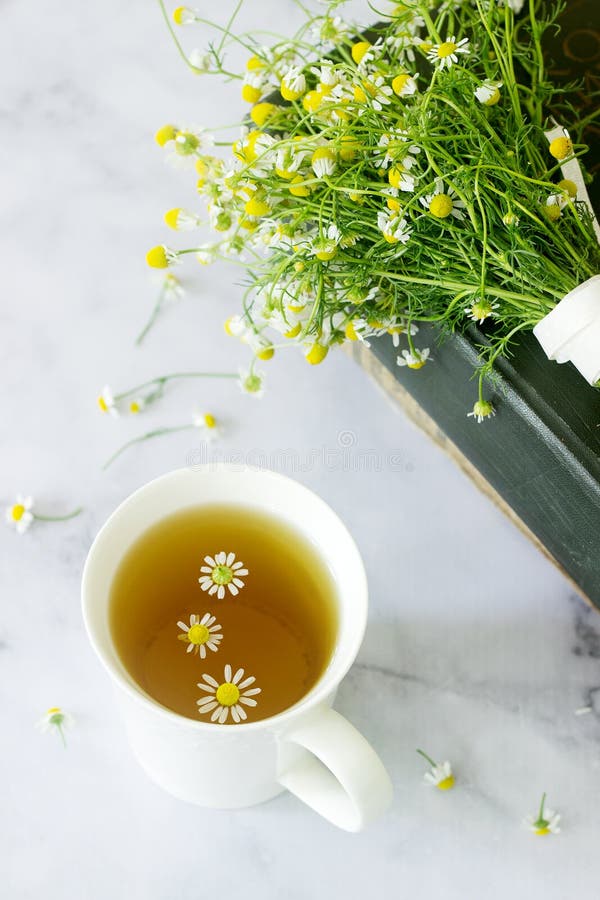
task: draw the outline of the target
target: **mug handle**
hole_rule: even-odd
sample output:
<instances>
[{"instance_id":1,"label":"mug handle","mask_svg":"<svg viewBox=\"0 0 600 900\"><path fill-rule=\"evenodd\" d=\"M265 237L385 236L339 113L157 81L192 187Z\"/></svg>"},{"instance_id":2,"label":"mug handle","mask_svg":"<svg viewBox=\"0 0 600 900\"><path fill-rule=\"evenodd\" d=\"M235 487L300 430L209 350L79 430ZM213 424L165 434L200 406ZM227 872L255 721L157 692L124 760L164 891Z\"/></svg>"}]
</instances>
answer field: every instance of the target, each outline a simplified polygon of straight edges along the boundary
<instances>
[{"instance_id":1,"label":"mug handle","mask_svg":"<svg viewBox=\"0 0 600 900\"><path fill-rule=\"evenodd\" d=\"M351 832L357 832L386 810L392 799L393 789L389 776L380 759L371 746L355 727L333 709L323 705L310 717L283 734L280 739L281 756L286 757L286 744L294 744L305 750L295 754L293 761L281 768L278 775L279 783L334 825Z\"/></svg>"}]
</instances>

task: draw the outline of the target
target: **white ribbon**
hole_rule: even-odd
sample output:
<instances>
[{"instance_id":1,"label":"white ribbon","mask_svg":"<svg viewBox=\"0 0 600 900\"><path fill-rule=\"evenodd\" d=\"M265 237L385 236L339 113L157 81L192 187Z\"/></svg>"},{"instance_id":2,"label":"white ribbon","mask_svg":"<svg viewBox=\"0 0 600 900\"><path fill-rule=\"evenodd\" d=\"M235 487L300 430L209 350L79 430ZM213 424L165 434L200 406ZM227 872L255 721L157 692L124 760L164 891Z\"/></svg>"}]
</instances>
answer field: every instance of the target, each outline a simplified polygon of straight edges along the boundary
<instances>
[{"instance_id":1,"label":"white ribbon","mask_svg":"<svg viewBox=\"0 0 600 900\"><path fill-rule=\"evenodd\" d=\"M533 332L549 358L559 363L571 361L588 382L593 385L600 380L600 275L596 275L579 285L565 296L534 328ZM593 218L594 230L600 244L600 227L594 214L578 161L574 158L561 165L561 170L564 177L574 182L577 188L577 197L588 205ZM557 126L544 134L550 143L557 137L569 137L567 130Z\"/></svg>"}]
</instances>

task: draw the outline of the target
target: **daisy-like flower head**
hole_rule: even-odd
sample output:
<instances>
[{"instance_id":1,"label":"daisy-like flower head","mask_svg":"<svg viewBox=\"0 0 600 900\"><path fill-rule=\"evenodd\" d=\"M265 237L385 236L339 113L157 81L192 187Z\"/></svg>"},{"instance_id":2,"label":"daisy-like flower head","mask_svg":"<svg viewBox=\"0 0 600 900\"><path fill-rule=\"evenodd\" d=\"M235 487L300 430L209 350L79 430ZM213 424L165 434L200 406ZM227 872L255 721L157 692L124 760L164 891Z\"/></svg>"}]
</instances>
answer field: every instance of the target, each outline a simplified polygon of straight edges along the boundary
<instances>
[{"instance_id":1,"label":"daisy-like flower head","mask_svg":"<svg viewBox=\"0 0 600 900\"><path fill-rule=\"evenodd\" d=\"M331 43L335 44L341 42L349 31L348 27L339 16L332 17L326 16L316 20L312 28L312 35L318 40L324 43Z\"/></svg>"},{"instance_id":2,"label":"daisy-like flower head","mask_svg":"<svg viewBox=\"0 0 600 900\"><path fill-rule=\"evenodd\" d=\"M312 245L312 252L320 261L329 261L336 255L338 246L341 241L341 233L335 224L330 224L323 234L316 238Z\"/></svg>"},{"instance_id":3,"label":"daisy-like flower head","mask_svg":"<svg viewBox=\"0 0 600 900\"><path fill-rule=\"evenodd\" d=\"M413 323L409 324L406 320L402 320L388 327L387 331L392 337L392 342L394 347L397 349L400 343L400 338L402 334L409 334L411 337L418 333L418 326Z\"/></svg>"},{"instance_id":4,"label":"daisy-like flower head","mask_svg":"<svg viewBox=\"0 0 600 900\"><path fill-rule=\"evenodd\" d=\"M549 144L549 152L556 160L562 160L571 155L573 151L573 146L571 141L567 134L556 138Z\"/></svg>"},{"instance_id":5,"label":"daisy-like flower head","mask_svg":"<svg viewBox=\"0 0 600 900\"><path fill-rule=\"evenodd\" d=\"M397 365L401 367L405 366L415 370L422 368L431 357L429 348L423 348L422 350L414 349L414 351L405 349L397 358Z\"/></svg>"},{"instance_id":6,"label":"daisy-like flower head","mask_svg":"<svg viewBox=\"0 0 600 900\"><path fill-rule=\"evenodd\" d=\"M236 561L235 553L221 551L213 557L207 555L204 559L205 565L200 568L201 574L199 582L203 591L208 591L209 595L217 595L218 599L223 599L226 594L226 588L235 597L244 586L242 577L248 575L248 571L241 561Z\"/></svg>"},{"instance_id":7,"label":"daisy-like flower head","mask_svg":"<svg viewBox=\"0 0 600 900\"><path fill-rule=\"evenodd\" d=\"M468 318L481 324L487 319L493 316L499 304L496 302L490 302L489 300L477 298L474 302L470 304L465 308L465 312Z\"/></svg>"},{"instance_id":8,"label":"daisy-like flower head","mask_svg":"<svg viewBox=\"0 0 600 900\"><path fill-rule=\"evenodd\" d=\"M396 75L392 81L392 91L399 97L403 97L413 95L417 90L416 78L407 73L401 73Z\"/></svg>"},{"instance_id":9,"label":"daisy-like flower head","mask_svg":"<svg viewBox=\"0 0 600 900\"><path fill-rule=\"evenodd\" d=\"M401 243L405 244L411 239L412 231L406 219L397 212L391 212L380 210L378 214L377 224L386 241L390 243Z\"/></svg>"},{"instance_id":10,"label":"daisy-like flower head","mask_svg":"<svg viewBox=\"0 0 600 900\"><path fill-rule=\"evenodd\" d=\"M264 392L264 386L265 378L264 373L258 371L255 369L251 368L247 370L240 368L240 377L239 384L243 393L248 394L254 397L259 398L263 396Z\"/></svg>"},{"instance_id":11,"label":"daisy-like flower head","mask_svg":"<svg viewBox=\"0 0 600 900\"><path fill-rule=\"evenodd\" d=\"M109 386L105 385L101 393L97 398L97 404L100 410L104 414L108 414L118 418L119 412L115 404L115 401L111 390Z\"/></svg>"},{"instance_id":12,"label":"daisy-like flower head","mask_svg":"<svg viewBox=\"0 0 600 900\"><path fill-rule=\"evenodd\" d=\"M245 670L240 667L234 674L231 665L227 664L224 668L224 680L220 683L210 675L202 674L203 682L198 683L198 687L208 694L197 701L199 715L211 714L211 721L220 724L225 724L230 713L233 720L236 724L247 719L247 713L243 706L254 707L258 704L254 697L261 693L261 688L251 687L256 681L254 675L244 678Z\"/></svg>"},{"instance_id":13,"label":"daisy-like flower head","mask_svg":"<svg viewBox=\"0 0 600 900\"><path fill-rule=\"evenodd\" d=\"M214 139L212 135L202 128L194 126L185 126L177 131L174 140L174 151L176 157L191 158L192 160L203 153L206 149L214 144Z\"/></svg>"},{"instance_id":14,"label":"daisy-like flower head","mask_svg":"<svg viewBox=\"0 0 600 900\"><path fill-rule=\"evenodd\" d=\"M196 21L197 15L194 9L184 6L179 6L173 11L172 16L175 23L179 25L187 25L192 24Z\"/></svg>"},{"instance_id":15,"label":"daisy-like flower head","mask_svg":"<svg viewBox=\"0 0 600 900\"><path fill-rule=\"evenodd\" d=\"M165 224L173 230L191 230L197 228L201 223L200 218L194 213L184 208L174 208L167 211L164 216Z\"/></svg>"},{"instance_id":16,"label":"daisy-like flower head","mask_svg":"<svg viewBox=\"0 0 600 900\"><path fill-rule=\"evenodd\" d=\"M149 250L146 254L146 262L151 268L160 269L164 269L177 263L178 261L178 252L164 245L157 245Z\"/></svg>"},{"instance_id":17,"label":"daisy-like flower head","mask_svg":"<svg viewBox=\"0 0 600 900\"><path fill-rule=\"evenodd\" d=\"M43 733L53 730L57 731L61 738L63 745L66 745L64 731L72 726L74 723L73 717L59 707L52 707L48 709L44 715L36 724L39 730Z\"/></svg>"},{"instance_id":18,"label":"daisy-like flower head","mask_svg":"<svg viewBox=\"0 0 600 900\"><path fill-rule=\"evenodd\" d=\"M34 520L33 509L34 502L31 496L23 496L18 494L13 505L6 509L6 520L9 525L15 528L18 534L23 534L30 526Z\"/></svg>"},{"instance_id":19,"label":"daisy-like flower head","mask_svg":"<svg viewBox=\"0 0 600 900\"><path fill-rule=\"evenodd\" d=\"M525 818L524 823L533 833L539 836L544 836L550 834L556 834L560 833L559 823L562 816L550 809L545 809L546 794L543 793L537 816L529 815Z\"/></svg>"},{"instance_id":20,"label":"daisy-like flower head","mask_svg":"<svg viewBox=\"0 0 600 900\"><path fill-rule=\"evenodd\" d=\"M353 96L356 101L361 104L370 104L374 110L381 111L384 105L388 105L393 94L393 90L385 81L382 75L378 77L369 79L354 86Z\"/></svg>"},{"instance_id":21,"label":"daisy-like flower head","mask_svg":"<svg viewBox=\"0 0 600 900\"><path fill-rule=\"evenodd\" d=\"M422 750L417 750L417 753L423 757L429 764L431 768L424 774L424 782L443 791L451 789L454 785L455 781L450 762L446 761L440 764L437 763Z\"/></svg>"},{"instance_id":22,"label":"daisy-like flower head","mask_svg":"<svg viewBox=\"0 0 600 900\"><path fill-rule=\"evenodd\" d=\"M136 415L141 413L146 405L145 401L143 397L136 397L129 402L128 410L130 415Z\"/></svg>"},{"instance_id":23,"label":"daisy-like flower head","mask_svg":"<svg viewBox=\"0 0 600 900\"><path fill-rule=\"evenodd\" d=\"M193 425L201 431L205 440L211 442L220 436L220 427L214 415L208 412L206 413L194 414L192 421Z\"/></svg>"},{"instance_id":24,"label":"daisy-like flower head","mask_svg":"<svg viewBox=\"0 0 600 900\"><path fill-rule=\"evenodd\" d=\"M428 59L435 64L441 69L445 68L449 68L454 64L458 62L458 54L468 54L470 51L468 38L463 38L457 42L455 36L450 36L442 43L433 45L427 52Z\"/></svg>"},{"instance_id":25,"label":"daisy-like flower head","mask_svg":"<svg viewBox=\"0 0 600 900\"><path fill-rule=\"evenodd\" d=\"M217 653L219 644L223 637L220 624L216 623L216 617L207 612L201 619L199 615L191 614L189 624L178 620L177 625L185 633L177 635L178 640L188 643L186 652L199 655L201 659L206 658L207 649Z\"/></svg>"},{"instance_id":26,"label":"daisy-like flower head","mask_svg":"<svg viewBox=\"0 0 600 900\"><path fill-rule=\"evenodd\" d=\"M195 74L205 74L211 71L213 61L211 55L198 48L194 48L189 52L188 61Z\"/></svg>"},{"instance_id":27,"label":"daisy-like flower head","mask_svg":"<svg viewBox=\"0 0 600 900\"><path fill-rule=\"evenodd\" d=\"M504 225L508 227L518 227L520 219L516 214L510 211L503 216L502 220Z\"/></svg>"},{"instance_id":28,"label":"daisy-like flower head","mask_svg":"<svg viewBox=\"0 0 600 900\"><path fill-rule=\"evenodd\" d=\"M280 87L280 91L283 98L288 101L294 101L300 98L306 92L306 78L299 67L291 66L281 80Z\"/></svg>"},{"instance_id":29,"label":"daisy-like flower head","mask_svg":"<svg viewBox=\"0 0 600 900\"><path fill-rule=\"evenodd\" d=\"M445 188L442 179L438 178L435 182L435 191L424 197L420 198L421 204L436 218L442 219L446 218L450 215L460 220L464 219L464 214L462 211L466 205L464 201L460 199L452 187Z\"/></svg>"},{"instance_id":30,"label":"daisy-like flower head","mask_svg":"<svg viewBox=\"0 0 600 900\"><path fill-rule=\"evenodd\" d=\"M469 417L473 417L478 424L481 424L485 419L493 417L497 414L496 413L492 403L481 398L480 400L476 401L473 407L473 410L466 415Z\"/></svg>"},{"instance_id":31,"label":"daisy-like flower head","mask_svg":"<svg viewBox=\"0 0 600 900\"><path fill-rule=\"evenodd\" d=\"M492 106L498 103L500 96L500 89L502 86L502 82L485 82L474 91L474 95L480 103L486 106Z\"/></svg>"},{"instance_id":32,"label":"daisy-like flower head","mask_svg":"<svg viewBox=\"0 0 600 900\"><path fill-rule=\"evenodd\" d=\"M322 178L331 175L335 171L336 165L336 151L331 147L327 146L323 146L317 148L312 155L311 160L311 164L317 178Z\"/></svg>"}]
</instances>

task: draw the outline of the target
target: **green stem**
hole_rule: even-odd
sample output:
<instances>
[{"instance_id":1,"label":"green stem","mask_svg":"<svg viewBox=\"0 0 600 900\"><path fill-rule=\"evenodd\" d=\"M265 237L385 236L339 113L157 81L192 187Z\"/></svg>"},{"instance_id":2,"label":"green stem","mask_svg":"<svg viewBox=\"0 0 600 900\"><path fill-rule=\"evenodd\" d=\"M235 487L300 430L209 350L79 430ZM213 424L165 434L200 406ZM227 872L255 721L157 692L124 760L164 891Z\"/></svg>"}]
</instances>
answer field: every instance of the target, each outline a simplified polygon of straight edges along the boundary
<instances>
[{"instance_id":1,"label":"green stem","mask_svg":"<svg viewBox=\"0 0 600 900\"><path fill-rule=\"evenodd\" d=\"M101 469L106 470L125 450L134 445L156 437L192 429L197 427L193 424L179 426L158 428L146 433L127 442L123 445L107 460Z\"/></svg>"},{"instance_id":2,"label":"green stem","mask_svg":"<svg viewBox=\"0 0 600 900\"><path fill-rule=\"evenodd\" d=\"M198 378L238 378L237 373L222 373L200 372L185 372L181 373L175 373L157 377L118 394L114 396L115 403L152 386L162 387L168 382L175 379Z\"/></svg>"},{"instance_id":3,"label":"green stem","mask_svg":"<svg viewBox=\"0 0 600 900\"><path fill-rule=\"evenodd\" d=\"M70 513L63 516L47 516L33 513L34 520L52 522L67 521L79 515L83 512L83 507L79 507Z\"/></svg>"},{"instance_id":4,"label":"green stem","mask_svg":"<svg viewBox=\"0 0 600 900\"><path fill-rule=\"evenodd\" d=\"M135 345L139 346L154 325L162 307L165 297L165 290L162 288L148 320L146 324L135 340Z\"/></svg>"},{"instance_id":5,"label":"green stem","mask_svg":"<svg viewBox=\"0 0 600 900\"><path fill-rule=\"evenodd\" d=\"M436 767L437 763L421 749L417 748L416 752L420 755L434 768Z\"/></svg>"}]
</instances>

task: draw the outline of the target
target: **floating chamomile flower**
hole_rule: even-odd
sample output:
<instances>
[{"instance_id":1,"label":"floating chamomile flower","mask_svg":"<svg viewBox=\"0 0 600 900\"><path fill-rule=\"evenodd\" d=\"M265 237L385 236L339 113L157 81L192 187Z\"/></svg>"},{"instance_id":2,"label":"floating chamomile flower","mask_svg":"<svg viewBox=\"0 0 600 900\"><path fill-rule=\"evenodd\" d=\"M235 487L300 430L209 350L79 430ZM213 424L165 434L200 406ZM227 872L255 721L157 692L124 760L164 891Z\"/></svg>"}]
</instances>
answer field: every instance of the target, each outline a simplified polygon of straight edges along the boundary
<instances>
[{"instance_id":1,"label":"floating chamomile flower","mask_svg":"<svg viewBox=\"0 0 600 900\"><path fill-rule=\"evenodd\" d=\"M205 441L211 442L220 436L221 430L217 421L213 414L209 413L193 414L193 425L201 431Z\"/></svg>"},{"instance_id":2,"label":"floating chamomile flower","mask_svg":"<svg viewBox=\"0 0 600 900\"><path fill-rule=\"evenodd\" d=\"M409 334L411 337L418 333L418 326L413 323L409 323L405 321L400 321L400 322L390 326L387 328L387 332L392 336L392 343L394 348L398 348L400 343L400 338L402 334Z\"/></svg>"},{"instance_id":3,"label":"floating chamomile flower","mask_svg":"<svg viewBox=\"0 0 600 900\"><path fill-rule=\"evenodd\" d=\"M446 188L441 178L435 179L435 191L420 199L421 204L436 218L443 219L451 215L460 220L464 219L464 214L462 211L466 205L464 201L459 198L454 188L450 187Z\"/></svg>"},{"instance_id":4,"label":"floating chamomile flower","mask_svg":"<svg viewBox=\"0 0 600 900\"><path fill-rule=\"evenodd\" d=\"M173 230L191 230L200 226L201 220L196 214L184 208L172 208L164 216L165 224Z\"/></svg>"},{"instance_id":5,"label":"floating chamomile flower","mask_svg":"<svg viewBox=\"0 0 600 900\"><path fill-rule=\"evenodd\" d=\"M480 398L474 405L472 411L467 414L468 417L473 417L478 424L481 424L485 419L496 416L495 410L491 402Z\"/></svg>"},{"instance_id":6,"label":"floating chamomile flower","mask_svg":"<svg viewBox=\"0 0 600 900\"><path fill-rule=\"evenodd\" d=\"M213 557L207 555L204 559L205 565L200 568L202 575L198 580L203 591L208 591L209 595L217 595L218 599L223 599L226 594L226 588L235 597L244 586L244 582L240 578L249 574L242 561L236 561L235 553L221 551Z\"/></svg>"},{"instance_id":7,"label":"floating chamomile flower","mask_svg":"<svg viewBox=\"0 0 600 900\"><path fill-rule=\"evenodd\" d=\"M494 315L496 310L499 306L498 302L491 302L488 300L478 298L474 302L469 304L465 309L465 314L472 320L481 324L486 320Z\"/></svg>"},{"instance_id":8,"label":"floating chamomile flower","mask_svg":"<svg viewBox=\"0 0 600 900\"><path fill-rule=\"evenodd\" d=\"M251 368L247 370L241 369L239 384L242 392L257 398L263 397L264 391L264 385L265 377L263 373Z\"/></svg>"},{"instance_id":9,"label":"floating chamomile flower","mask_svg":"<svg viewBox=\"0 0 600 900\"><path fill-rule=\"evenodd\" d=\"M457 54L468 54L470 51L468 38L462 38L458 43L454 35L448 38L443 42L432 46L427 52L428 59L432 62L438 65L439 69L448 68L459 61Z\"/></svg>"},{"instance_id":10,"label":"floating chamomile flower","mask_svg":"<svg viewBox=\"0 0 600 900\"><path fill-rule=\"evenodd\" d=\"M412 369L417 370L423 367L429 359L434 359L430 356L430 352L429 348L424 348L421 350L415 348L414 350L410 350L404 349L401 355L398 356L396 361L398 366L402 367L405 366Z\"/></svg>"},{"instance_id":11,"label":"floating chamomile flower","mask_svg":"<svg viewBox=\"0 0 600 900\"><path fill-rule=\"evenodd\" d=\"M61 738L63 745L66 746L66 741L64 731L72 726L74 723L73 717L68 713L64 711L59 707L53 707L48 709L44 716L36 723L39 730L43 733L53 730L57 731Z\"/></svg>"},{"instance_id":12,"label":"floating chamomile flower","mask_svg":"<svg viewBox=\"0 0 600 900\"><path fill-rule=\"evenodd\" d=\"M207 648L213 652L218 652L219 644L223 637L220 624L216 623L216 617L207 612L201 619L198 615L191 614L189 624L178 620L177 625L185 633L177 635L178 640L188 643L186 652L199 655L202 660L207 657Z\"/></svg>"},{"instance_id":13,"label":"floating chamomile flower","mask_svg":"<svg viewBox=\"0 0 600 900\"><path fill-rule=\"evenodd\" d=\"M454 785L455 781L450 762L446 761L440 764L438 764L423 751L418 748L417 753L420 755L430 764L431 768L424 776L424 781L429 785L434 786L443 791L451 789Z\"/></svg>"},{"instance_id":14,"label":"floating chamomile flower","mask_svg":"<svg viewBox=\"0 0 600 900\"><path fill-rule=\"evenodd\" d=\"M533 833L539 836L544 836L550 834L556 834L560 833L559 822L562 816L550 809L545 809L546 793L543 793L537 816L529 815L525 818L524 823Z\"/></svg>"},{"instance_id":15,"label":"floating chamomile flower","mask_svg":"<svg viewBox=\"0 0 600 900\"><path fill-rule=\"evenodd\" d=\"M118 418L119 412L116 406L113 394L111 388L107 385L105 385L97 399L97 404L100 410L104 414L108 414Z\"/></svg>"},{"instance_id":16,"label":"floating chamomile flower","mask_svg":"<svg viewBox=\"0 0 600 900\"><path fill-rule=\"evenodd\" d=\"M241 667L233 674L231 665L227 664L224 668L224 680L220 683L210 675L203 674L203 683L198 683L198 687L208 694L197 701L199 715L211 714L211 721L220 724L225 724L230 713L235 724L247 719L247 714L243 706L254 707L258 704L254 697L261 693L261 688L251 687L256 681L254 675L244 678L245 670Z\"/></svg>"},{"instance_id":17,"label":"floating chamomile flower","mask_svg":"<svg viewBox=\"0 0 600 900\"><path fill-rule=\"evenodd\" d=\"M149 250L146 255L146 263L152 268L163 269L178 263L178 252L164 245L157 245Z\"/></svg>"},{"instance_id":18,"label":"floating chamomile flower","mask_svg":"<svg viewBox=\"0 0 600 900\"><path fill-rule=\"evenodd\" d=\"M34 502L31 496L23 496L18 494L14 503L6 509L6 520L9 525L15 528L18 534L24 534L30 526L34 520L33 509Z\"/></svg>"},{"instance_id":19,"label":"floating chamomile flower","mask_svg":"<svg viewBox=\"0 0 600 900\"><path fill-rule=\"evenodd\" d=\"M128 410L131 415L135 415L140 414L143 410L145 406L145 401L143 397L139 397L131 400L129 404Z\"/></svg>"},{"instance_id":20,"label":"floating chamomile flower","mask_svg":"<svg viewBox=\"0 0 600 900\"><path fill-rule=\"evenodd\" d=\"M191 8L184 6L179 6L173 11L172 16L174 22L178 25L186 25L193 24L197 18L196 12Z\"/></svg>"}]
</instances>

